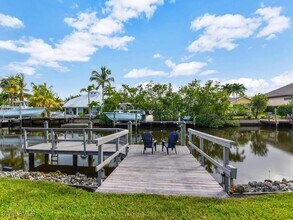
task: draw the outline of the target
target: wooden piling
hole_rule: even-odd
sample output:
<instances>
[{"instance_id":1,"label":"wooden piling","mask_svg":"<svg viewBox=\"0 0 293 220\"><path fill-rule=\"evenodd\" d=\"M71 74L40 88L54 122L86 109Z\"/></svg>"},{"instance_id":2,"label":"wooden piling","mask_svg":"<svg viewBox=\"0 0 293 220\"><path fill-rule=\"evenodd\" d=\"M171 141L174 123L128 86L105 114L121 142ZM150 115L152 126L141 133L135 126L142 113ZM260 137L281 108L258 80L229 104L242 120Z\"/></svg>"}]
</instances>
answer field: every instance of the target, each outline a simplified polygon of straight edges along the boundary
<instances>
[{"instance_id":1,"label":"wooden piling","mask_svg":"<svg viewBox=\"0 0 293 220\"><path fill-rule=\"evenodd\" d=\"M73 161L73 166L76 167L78 166L78 155L72 155Z\"/></svg>"},{"instance_id":2,"label":"wooden piling","mask_svg":"<svg viewBox=\"0 0 293 220\"><path fill-rule=\"evenodd\" d=\"M34 168L34 155L35 157L34 153L29 153L29 170L35 169Z\"/></svg>"},{"instance_id":3,"label":"wooden piling","mask_svg":"<svg viewBox=\"0 0 293 220\"><path fill-rule=\"evenodd\" d=\"M49 154L44 154L45 161L45 165L48 165L49 161Z\"/></svg>"}]
</instances>

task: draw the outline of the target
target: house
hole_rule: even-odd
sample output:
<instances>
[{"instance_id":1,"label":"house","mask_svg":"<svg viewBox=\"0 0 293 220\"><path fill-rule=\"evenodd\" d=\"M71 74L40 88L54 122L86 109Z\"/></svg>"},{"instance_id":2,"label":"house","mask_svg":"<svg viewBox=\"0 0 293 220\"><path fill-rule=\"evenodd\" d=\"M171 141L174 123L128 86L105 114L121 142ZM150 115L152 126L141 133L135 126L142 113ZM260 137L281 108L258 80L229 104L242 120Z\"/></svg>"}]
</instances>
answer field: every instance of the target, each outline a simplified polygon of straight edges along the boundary
<instances>
[{"instance_id":1,"label":"house","mask_svg":"<svg viewBox=\"0 0 293 220\"><path fill-rule=\"evenodd\" d=\"M231 105L239 104L240 105L249 105L251 103L251 99L245 96L237 98L229 98Z\"/></svg>"},{"instance_id":2,"label":"house","mask_svg":"<svg viewBox=\"0 0 293 220\"><path fill-rule=\"evenodd\" d=\"M80 96L72 99L66 102L63 106L65 114L79 116L88 114L89 112L88 104L94 101L97 102L102 103L101 101L101 97L95 93L88 93L90 94L82 95ZM91 111L92 115L93 114L99 113L100 109L99 107L94 107Z\"/></svg>"},{"instance_id":3,"label":"house","mask_svg":"<svg viewBox=\"0 0 293 220\"><path fill-rule=\"evenodd\" d=\"M287 104L291 101L293 101L293 83L292 83L285 86L272 91L268 93L266 93L266 95L268 99L268 106L277 106Z\"/></svg>"}]
</instances>

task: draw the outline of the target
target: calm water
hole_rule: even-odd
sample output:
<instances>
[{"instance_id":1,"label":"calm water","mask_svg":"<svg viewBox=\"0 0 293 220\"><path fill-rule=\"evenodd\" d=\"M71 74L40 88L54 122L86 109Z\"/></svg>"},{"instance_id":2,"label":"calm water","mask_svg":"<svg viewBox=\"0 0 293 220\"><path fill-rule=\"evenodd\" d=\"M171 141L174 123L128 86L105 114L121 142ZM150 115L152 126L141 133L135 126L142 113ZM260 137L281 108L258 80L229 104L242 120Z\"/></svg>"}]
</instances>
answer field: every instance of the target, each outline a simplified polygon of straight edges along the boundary
<instances>
[{"instance_id":1,"label":"calm water","mask_svg":"<svg viewBox=\"0 0 293 220\"><path fill-rule=\"evenodd\" d=\"M282 178L293 179L293 130L291 129L277 131L273 130L256 128L228 128L224 129L197 129L207 133L235 141L238 144L230 150L230 163L238 168L238 172L237 183L245 183L252 180L257 180L262 181L269 178L276 180L281 180ZM10 134L0 136L0 167L7 166L13 167L13 169L23 169L28 170L28 155L21 152L19 136ZM59 169L63 168L70 173L75 171L70 168L72 164L72 156L68 155L61 155L55 166L51 166L50 169ZM217 160L222 162L222 148L205 141L205 151L211 156ZM79 157L78 162L80 168L79 172L85 172L94 175L94 169L87 169L88 164L87 157ZM151 130L155 138L160 144L162 139L167 139L168 133L172 130ZM205 168L220 182L220 177L219 173L210 163L206 163ZM133 143L140 143L141 138L141 134L148 130L134 130ZM44 159L42 155L37 155L35 159L35 167L44 163ZM48 167L41 166L38 170L49 171ZM41 138L41 134L33 134L34 138ZM93 166L97 165L97 157L94 157ZM159 144L157 151L161 149ZM194 157L199 157L196 153Z\"/></svg>"}]
</instances>

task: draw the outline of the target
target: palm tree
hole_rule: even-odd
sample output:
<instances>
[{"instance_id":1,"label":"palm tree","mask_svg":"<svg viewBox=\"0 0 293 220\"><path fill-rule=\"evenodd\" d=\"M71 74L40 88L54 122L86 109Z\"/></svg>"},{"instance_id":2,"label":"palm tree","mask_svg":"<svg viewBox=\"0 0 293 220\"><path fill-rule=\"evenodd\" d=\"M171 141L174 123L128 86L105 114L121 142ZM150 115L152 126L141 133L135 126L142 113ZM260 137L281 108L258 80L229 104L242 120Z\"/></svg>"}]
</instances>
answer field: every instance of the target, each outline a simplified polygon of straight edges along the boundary
<instances>
[{"instance_id":1,"label":"palm tree","mask_svg":"<svg viewBox=\"0 0 293 220\"><path fill-rule=\"evenodd\" d=\"M89 93L93 90L96 89L95 85L93 84L89 85L88 87L84 88L83 88L79 91L82 93L83 92L87 92L88 96L88 104L90 104L90 97Z\"/></svg>"},{"instance_id":2,"label":"palm tree","mask_svg":"<svg viewBox=\"0 0 293 220\"><path fill-rule=\"evenodd\" d=\"M1 80L1 84L0 85L3 91L9 93L10 103L11 104L12 104L14 99L15 99L15 95L19 89L19 85L17 84L17 80L15 76L13 75L11 75Z\"/></svg>"},{"instance_id":3,"label":"palm tree","mask_svg":"<svg viewBox=\"0 0 293 220\"><path fill-rule=\"evenodd\" d=\"M238 97L243 96L245 95L245 91L247 90L243 84L235 83L234 82L233 87L234 93L236 94L236 98L240 98Z\"/></svg>"},{"instance_id":4,"label":"palm tree","mask_svg":"<svg viewBox=\"0 0 293 220\"><path fill-rule=\"evenodd\" d=\"M49 88L46 83L38 85L32 83L33 92L33 96L29 98L29 104L35 107L45 107L49 110L50 109L61 109L62 103L62 101L53 90L51 85Z\"/></svg>"},{"instance_id":5,"label":"palm tree","mask_svg":"<svg viewBox=\"0 0 293 220\"><path fill-rule=\"evenodd\" d=\"M226 91L228 96L233 95L233 98L239 98L240 96L244 96L246 90L247 90L243 84L238 83L234 83L232 84L228 83L224 85L223 84L222 89Z\"/></svg>"},{"instance_id":6,"label":"palm tree","mask_svg":"<svg viewBox=\"0 0 293 220\"><path fill-rule=\"evenodd\" d=\"M24 78L24 74L22 73L20 73L15 76L17 84L18 84L19 95L19 99L20 101L24 101L25 91L27 91L29 90L25 88L27 84L26 83Z\"/></svg>"},{"instance_id":7,"label":"palm tree","mask_svg":"<svg viewBox=\"0 0 293 220\"><path fill-rule=\"evenodd\" d=\"M111 70L107 69L106 67L102 66L101 69L100 73L94 70L91 74L90 81L94 81L97 82L98 86L97 87L98 90L101 86L102 92L102 102L104 102L104 99L105 89L107 86L111 86L111 82L114 82L114 78L113 77L109 77L111 74Z\"/></svg>"},{"instance_id":8,"label":"palm tree","mask_svg":"<svg viewBox=\"0 0 293 220\"><path fill-rule=\"evenodd\" d=\"M225 90L228 96L229 97L233 92L233 84L227 83L221 87L223 88L221 89Z\"/></svg>"}]
</instances>

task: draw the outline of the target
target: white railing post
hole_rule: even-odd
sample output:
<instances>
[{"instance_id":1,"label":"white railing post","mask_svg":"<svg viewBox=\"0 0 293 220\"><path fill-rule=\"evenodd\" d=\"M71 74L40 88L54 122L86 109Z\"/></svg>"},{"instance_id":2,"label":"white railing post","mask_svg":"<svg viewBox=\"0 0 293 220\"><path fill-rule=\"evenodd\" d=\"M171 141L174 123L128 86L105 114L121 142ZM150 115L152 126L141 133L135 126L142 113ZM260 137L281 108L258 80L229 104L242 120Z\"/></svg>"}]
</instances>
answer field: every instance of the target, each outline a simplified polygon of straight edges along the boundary
<instances>
[{"instance_id":1,"label":"white railing post","mask_svg":"<svg viewBox=\"0 0 293 220\"><path fill-rule=\"evenodd\" d=\"M203 138L200 137L200 150L203 151L204 151L204 142ZM200 160L201 166L204 166L204 155L200 154Z\"/></svg>"},{"instance_id":2,"label":"white railing post","mask_svg":"<svg viewBox=\"0 0 293 220\"><path fill-rule=\"evenodd\" d=\"M87 134L86 135L86 131L87 130L83 129L83 141L84 153L86 156L86 140L87 142L86 138Z\"/></svg>"},{"instance_id":3,"label":"white railing post","mask_svg":"<svg viewBox=\"0 0 293 220\"><path fill-rule=\"evenodd\" d=\"M98 165L102 163L103 161L103 145L98 145ZM98 172L98 186L101 186L102 182L102 170L101 168Z\"/></svg>"},{"instance_id":4,"label":"white railing post","mask_svg":"<svg viewBox=\"0 0 293 220\"><path fill-rule=\"evenodd\" d=\"M119 149L119 138L117 138L116 141L116 153ZM116 165L117 167L120 161L120 157L118 155L116 158Z\"/></svg>"},{"instance_id":5,"label":"white railing post","mask_svg":"<svg viewBox=\"0 0 293 220\"><path fill-rule=\"evenodd\" d=\"M28 146L27 137L27 130L25 129L23 129L24 141L24 151L26 152Z\"/></svg>"},{"instance_id":6,"label":"white railing post","mask_svg":"<svg viewBox=\"0 0 293 220\"><path fill-rule=\"evenodd\" d=\"M231 150L227 147L223 147L223 166L227 168L227 167L229 164L229 150ZM224 186L225 192L229 193L230 189L229 178L224 172Z\"/></svg>"},{"instance_id":7,"label":"white railing post","mask_svg":"<svg viewBox=\"0 0 293 220\"><path fill-rule=\"evenodd\" d=\"M51 129L50 132L51 138L52 150L52 154L56 154L54 153L55 149L55 134L53 129Z\"/></svg>"},{"instance_id":8,"label":"white railing post","mask_svg":"<svg viewBox=\"0 0 293 220\"><path fill-rule=\"evenodd\" d=\"M191 144L192 141L192 135L189 131L188 133L188 139ZM193 149L190 145L190 143L189 145L188 143L190 152L192 155Z\"/></svg>"}]
</instances>

